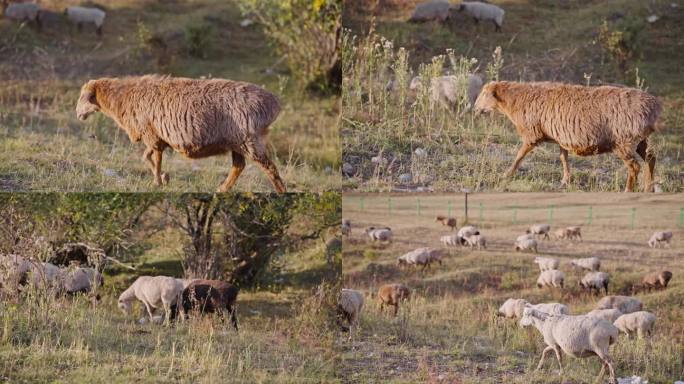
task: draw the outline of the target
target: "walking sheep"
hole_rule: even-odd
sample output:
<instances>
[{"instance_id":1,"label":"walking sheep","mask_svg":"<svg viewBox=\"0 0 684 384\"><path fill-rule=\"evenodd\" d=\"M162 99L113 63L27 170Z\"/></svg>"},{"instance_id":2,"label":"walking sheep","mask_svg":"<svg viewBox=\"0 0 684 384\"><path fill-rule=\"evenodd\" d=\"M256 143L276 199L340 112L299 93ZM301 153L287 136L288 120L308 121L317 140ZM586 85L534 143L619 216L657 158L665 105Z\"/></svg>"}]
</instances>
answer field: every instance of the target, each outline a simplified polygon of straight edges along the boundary
<instances>
[{"instance_id":1,"label":"walking sheep","mask_svg":"<svg viewBox=\"0 0 684 384\"><path fill-rule=\"evenodd\" d=\"M538 288L547 287L563 288L564 284L564 280L565 276L563 272L559 270L547 270L540 273L536 284Z\"/></svg>"},{"instance_id":2,"label":"walking sheep","mask_svg":"<svg viewBox=\"0 0 684 384\"><path fill-rule=\"evenodd\" d=\"M504 302L498 310L497 316L502 316L506 318L521 318L524 310L527 305L529 305L529 301L522 299L517 299L509 298Z\"/></svg>"},{"instance_id":3,"label":"walking sheep","mask_svg":"<svg viewBox=\"0 0 684 384\"><path fill-rule=\"evenodd\" d=\"M536 239L532 238L524 238L524 239L517 241L514 245L515 252L516 251L531 250L535 253L539 252L538 251L538 243Z\"/></svg>"},{"instance_id":4,"label":"walking sheep","mask_svg":"<svg viewBox=\"0 0 684 384\"><path fill-rule=\"evenodd\" d=\"M94 8L75 6L71 6L66 8L64 12L70 21L76 24L80 32L82 28L83 24L93 24L96 28L97 35L102 35L102 29L106 13L98 8Z\"/></svg>"},{"instance_id":5,"label":"walking sheep","mask_svg":"<svg viewBox=\"0 0 684 384\"><path fill-rule=\"evenodd\" d=\"M643 309L643 305L640 300L634 297L624 296L605 296L597 303L595 309L616 309L620 311L624 314L640 311Z\"/></svg>"},{"instance_id":6,"label":"walking sheep","mask_svg":"<svg viewBox=\"0 0 684 384\"><path fill-rule=\"evenodd\" d=\"M591 311L586 314L586 316L595 317L603 319L612 323L618 318L624 314L617 309L610 309L596 309Z\"/></svg>"},{"instance_id":7,"label":"walking sheep","mask_svg":"<svg viewBox=\"0 0 684 384\"><path fill-rule=\"evenodd\" d=\"M539 265L540 271L544 271L549 270L558 269L558 268L560 264L559 260L555 258L543 257L535 257L534 262L535 263Z\"/></svg>"},{"instance_id":8,"label":"walking sheep","mask_svg":"<svg viewBox=\"0 0 684 384\"><path fill-rule=\"evenodd\" d=\"M434 21L444 22L449 18L451 6L447 0L433 0L426 2L417 4L412 15L407 22L416 22L414 23Z\"/></svg>"},{"instance_id":9,"label":"walking sheep","mask_svg":"<svg viewBox=\"0 0 684 384\"><path fill-rule=\"evenodd\" d=\"M166 276L140 276L134 283L119 296L118 303L119 308L125 315L130 315L132 302L137 299L143 303L150 318L150 322L154 322L154 313L155 309L162 308L164 311L164 320L167 325L175 316L175 311L172 310L179 302L183 289L183 284L175 278Z\"/></svg>"},{"instance_id":10,"label":"walking sheep","mask_svg":"<svg viewBox=\"0 0 684 384\"><path fill-rule=\"evenodd\" d=\"M579 282L579 286L585 289L587 289L591 292L595 289L598 294L600 294L601 288L605 289L605 294L608 295L609 275L604 272L588 272Z\"/></svg>"},{"instance_id":11,"label":"walking sheep","mask_svg":"<svg viewBox=\"0 0 684 384\"><path fill-rule=\"evenodd\" d=\"M443 226L447 226L451 228L451 230L454 230L457 225L457 220L456 218L443 216L439 215L441 216L437 216L435 221L440 222Z\"/></svg>"},{"instance_id":12,"label":"walking sheep","mask_svg":"<svg viewBox=\"0 0 684 384\"><path fill-rule=\"evenodd\" d=\"M619 330L612 324L600 318L585 316L551 315L532 308L526 308L519 323L521 327L534 326L542 335L547 346L543 351L537 369L541 369L546 356L550 351L554 351L560 368L561 377L564 372L562 363L561 350L567 355L578 358L582 358L596 355L603 363L600 373L599 378L603 377L606 366L609 370L609 382L615 384L616 380L614 368L609 353L609 347L617 341Z\"/></svg>"},{"instance_id":13,"label":"walking sheep","mask_svg":"<svg viewBox=\"0 0 684 384\"><path fill-rule=\"evenodd\" d=\"M419 248L409 252L397 258L398 266L414 266L418 265L422 266L421 272L425 271L425 269L430 267L430 265L433 260L432 256L430 255L433 250L430 248L423 247L425 248Z\"/></svg>"},{"instance_id":14,"label":"walking sheep","mask_svg":"<svg viewBox=\"0 0 684 384\"><path fill-rule=\"evenodd\" d=\"M465 90L467 97L466 111L470 109L475 105L475 102L483 86L482 78L478 75L474 74L469 74L465 80L460 80L460 78L453 75L433 77L430 82L429 97L432 103L439 103L447 109L453 110L459 103ZM409 84L410 98L415 99L418 93L423 88L423 82L420 76L415 76ZM462 83L467 81L467 85Z\"/></svg>"},{"instance_id":15,"label":"walking sheep","mask_svg":"<svg viewBox=\"0 0 684 384\"><path fill-rule=\"evenodd\" d=\"M378 293L378 300L380 304L380 310L383 311L385 305L392 306L394 307L394 316L397 316L399 305L401 301L405 301L410 299L411 293L410 289L406 286L402 284L388 284L380 287Z\"/></svg>"},{"instance_id":16,"label":"walking sheep","mask_svg":"<svg viewBox=\"0 0 684 384\"><path fill-rule=\"evenodd\" d=\"M653 289L666 289L672 277L672 272L668 271L662 271L660 272L650 273L644 276L642 280L642 284L643 288L648 290L649 292Z\"/></svg>"},{"instance_id":17,"label":"walking sheep","mask_svg":"<svg viewBox=\"0 0 684 384\"><path fill-rule=\"evenodd\" d=\"M455 234L453 235L441 236L440 238L440 242L445 246L453 246L460 245L460 238Z\"/></svg>"},{"instance_id":18,"label":"walking sheep","mask_svg":"<svg viewBox=\"0 0 684 384\"><path fill-rule=\"evenodd\" d=\"M349 330L350 333L349 338L351 340L353 335L353 331L356 326L357 328L364 303L363 295L358 291L350 289L342 289L337 309L338 315L338 323L343 330ZM340 320L340 318L347 321L349 325L349 329L345 327Z\"/></svg>"},{"instance_id":19,"label":"walking sheep","mask_svg":"<svg viewBox=\"0 0 684 384\"><path fill-rule=\"evenodd\" d=\"M663 242L669 247L673 234L671 231L659 231L654 233L651 237L648 242L649 247L654 248L658 248Z\"/></svg>"},{"instance_id":20,"label":"walking sheep","mask_svg":"<svg viewBox=\"0 0 684 384\"><path fill-rule=\"evenodd\" d=\"M93 113L99 111L112 118L128 135L132 142L142 141L147 146L142 159L149 163L156 185L168 183L169 175L161 172L162 153L169 147L191 159L202 158L232 152L232 167L229 176L218 188L218 192L225 192L232 187L245 167L245 156L259 164L278 192L286 192L286 188L267 152L266 137L269 125L275 120L280 111L279 101L273 94L253 84L221 79L199 79L175 78L167 76L148 75L140 77L104 78L89 81L83 85L76 109L77 117L84 121Z\"/></svg>"},{"instance_id":21,"label":"walking sheep","mask_svg":"<svg viewBox=\"0 0 684 384\"><path fill-rule=\"evenodd\" d=\"M615 320L613 324L622 332L631 337L633 333L637 333L639 339L643 339L645 335L651 336L656 319L655 315L646 311L638 311L628 314L624 314Z\"/></svg>"},{"instance_id":22,"label":"walking sheep","mask_svg":"<svg viewBox=\"0 0 684 384\"><path fill-rule=\"evenodd\" d=\"M239 291L237 287L227 282L216 280L206 280L198 279L189 284L182 292L182 305L183 317L187 316L188 312L195 310L201 314L208 313L217 313L223 322L225 318L224 310L230 314L230 320L235 330L238 331L238 324L236 314L236 302Z\"/></svg>"},{"instance_id":23,"label":"walking sheep","mask_svg":"<svg viewBox=\"0 0 684 384\"><path fill-rule=\"evenodd\" d=\"M457 10L460 12L464 11L474 18L476 24L480 21L492 21L495 26L495 31L501 32L505 11L496 5L479 2L462 2Z\"/></svg>"},{"instance_id":24,"label":"walking sheep","mask_svg":"<svg viewBox=\"0 0 684 384\"><path fill-rule=\"evenodd\" d=\"M570 180L570 172L567 159L568 151L584 156L613 152L622 159L629 171L625 191L630 192L634 190L640 166L636 159L635 152L647 163L645 192L653 192L653 176L656 159L654 154L648 150L648 136L655 131L656 122L662 109L660 101L655 97L640 90L626 87L604 86L593 87L546 82L536 83L520 83L503 81L486 83L477 99L476 110L480 112L489 112L496 110L506 115L514 124L522 140L522 145L512 165L506 173L508 177L512 176L525 156L537 145L545 141L552 141L560 146L560 159L563 166L562 184L567 185Z\"/></svg>"},{"instance_id":25,"label":"walking sheep","mask_svg":"<svg viewBox=\"0 0 684 384\"><path fill-rule=\"evenodd\" d=\"M365 232L373 242L385 242L392 243L392 233L391 228L387 227L381 228L369 227L365 229Z\"/></svg>"},{"instance_id":26,"label":"walking sheep","mask_svg":"<svg viewBox=\"0 0 684 384\"><path fill-rule=\"evenodd\" d=\"M533 235L536 237L537 235L542 236L543 239L549 239L550 225L548 224L534 224L527 229L525 233Z\"/></svg>"},{"instance_id":27,"label":"walking sheep","mask_svg":"<svg viewBox=\"0 0 684 384\"><path fill-rule=\"evenodd\" d=\"M588 258L572 259L570 263L576 269L586 270L593 271L599 271L601 264L600 260L596 257L592 257Z\"/></svg>"},{"instance_id":28,"label":"walking sheep","mask_svg":"<svg viewBox=\"0 0 684 384\"><path fill-rule=\"evenodd\" d=\"M24 3L13 3L9 4L5 10L4 14L7 18L19 21L35 22L38 28L42 27L41 26L41 10L39 5L35 3L29 2Z\"/></svg>"}]
</instances>

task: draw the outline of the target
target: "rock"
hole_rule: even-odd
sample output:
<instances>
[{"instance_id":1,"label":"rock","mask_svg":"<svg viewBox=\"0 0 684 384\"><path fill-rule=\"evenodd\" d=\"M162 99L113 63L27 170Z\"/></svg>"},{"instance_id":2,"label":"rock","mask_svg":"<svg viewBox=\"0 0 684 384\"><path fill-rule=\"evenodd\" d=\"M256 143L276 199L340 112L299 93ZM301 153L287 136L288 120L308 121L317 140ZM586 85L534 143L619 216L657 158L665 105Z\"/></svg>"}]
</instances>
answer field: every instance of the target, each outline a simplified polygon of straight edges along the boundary
<instances>
[{"instance_id":1,"label":"rock","mask_svg":"<svg viewBox=\"0 0 684 384\"><path fill-rule=\"evenodd\" d=\"M424 149L420 148L416 148L414 151L414 154L419 157L424 157L428 154L427 153Z\"/></svg>"},{"instance_id":2,"label":"rock","mask_svg":"<svg viewBox=\"0 0 684 384\"><path fill-rule=\"evenodd\" d=\"M244 19L240 22L240 26L244 28L248 27L253 24L254 24L254 21L250 19Z\"/></svg>"},{"instance_id":3,"label":"rock","mask_svg":"<svg viewBox=\"0 0 684 384\"><path fill-rule=\"evenodd\" d=\"M354 167L349 163L345 163L347 162L343 163L342 170L343 175L349 177L353 175L354 171Z\"/></svg>"},{"instance_id":4,"label":"rock","mask_svg":"<svg viewBox=\"0 0 684 384\"><path fill-rule=\"evenodd\" d=\"M651 15L647 17L647 21L652 24L653 23L654 23L660 18L656 15Z\"/></svg>"}]
</instances>

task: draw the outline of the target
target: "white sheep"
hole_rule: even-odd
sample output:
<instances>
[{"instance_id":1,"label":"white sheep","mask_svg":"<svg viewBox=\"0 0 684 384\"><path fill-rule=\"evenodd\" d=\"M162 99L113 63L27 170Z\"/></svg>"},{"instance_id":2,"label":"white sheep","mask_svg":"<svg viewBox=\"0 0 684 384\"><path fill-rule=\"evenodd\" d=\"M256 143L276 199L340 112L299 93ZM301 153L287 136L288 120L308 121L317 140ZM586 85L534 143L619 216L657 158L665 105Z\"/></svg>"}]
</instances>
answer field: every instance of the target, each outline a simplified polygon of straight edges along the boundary
<instances>
[{"instance_id":1,"label":"white sheep","mask_svg":"<svg viewBox=\"0 0 684 384\"><path fill-rule=\"evenodd\" d=\"M440 242L445 246L453 246L460 245L458 236L456 234L452 235L440 236Z\"/></svg>"},{"instance_id":2,"label":"white sheep","mask_svg":"<svg viewBox=\"0 0 684 384\"><path fill-rule=\"evenodd\" d=\"M475 247L479 250L483 248L487 249L486 248L486 238L483 234L480 234L476 235L472 235L468 237L464 238L467 244L471 249Z\"/></svg>"},{"instance_id":3,"label":"white sheep","mask_svg":"<svg viewBox=\"0 0 684 384\"><path fill-rule=\"evenodd\" d=\"M594 271L599 271L601 264L600 259L596 257L591 257L587 258L574 259L569 262L573 267L585 270Z\"/></svg>"},{"instance_id":4,"label":"white sheep","mask_svg":"<svg viewBox=\"0 0 684 384\"><path fill-rule=\"evenodd\" d=\"M29 261L18 255L10 254L2 254L0 257L0 287L6 290L11 291L19 290L19 286L25 284L29 272L31 268L31 264Z\"/></svg>"},{"instance_id":5,"label":"white sheep","mask_svg":"<svg viewBox=\"0 0 684 384\"><path fill-rule=\"evenodd\" d=\"M595 317L603 319L612 323L618 318L624 314L620 310L611 308L612 309L596 309L589 312L585 315L588 316Z\"/></svg>"},{"instance_id":6,"label":"white sheep","mask_svg":"<svg viewBox=\"0 0 684 384\"><path fill-rule=\"evenodd\" d=\"M451 6L447 0L433 0L423 3L417 4L413 13L408 21L411 22L426 22L436 20L434 21L444 22L449 18Z\"/></svg>"},{"instance_id":7,"label":"white sheep","mask_svg":"<svg viewBox=\"0 0 684 384\"><path fill-rule=\"evenodd\" d=\"M659 247L661 243L665 243L669 247L673 234L671 231L660 231L653 233L648 242L649 247L654 248Z\"/></svg>"},{"instance_id":8,"label":"white sheep","mask_svg":"<svg viewBox=\"0 0 684 384\"><path fill-rule=\"evenodd\" d=\"M474 19L477 24L480 20L487 21L492 21L495 25L495 31L501 31L505 11L496 5L479 2L462 2L457 10L460 12L464 11Z\"/></svg>"},{"instance_id":9,"label":"white sheep","mask_svg":"<svg viewBox=\"0 0 684 384\"><path fill-rule=\"evenodd\" d=\"M350 219L345 219L343 218L342 220L341 231L343 235L350 236L351 234L351 223Z\"/></svg>"},{"instance_id":10,"label":"white sheep","mask_svg":"<svg viewBox=\"0 0 684 384\"><path fill-rule=\"evenodd\" d=\"M569 315L570 313L569 307L567 305L559 303L541 303L537 304L530 304L526 305L527 308L531 308L548 314L555 315Z\"/></svg>"},{"instance_id":11,"label":"white sheep","mask_svg":"<svg viewBox=\"0 0 684 384\"><path fill-rule=\"evenodd\" d=\"M564 239L568 239L570 237L570 233L567 228L560 228L556 230L553 232L555 238L560 240Z\"/></svg>"},{"instance_id":12,"label":"white sheep","mask_svg":"<svg viewBox=\"0 0 684 384\"><path fill-rule=\"evenodd\" d=\"M535 224L531 226L526 230L526 234L531 234L536 236L538 235L542 236L543 239L549 239L550 225L548 224Z\"/></svg>"},{"instance_id":13,"label":"white sheep","mask_svg":"<svg viewBox=\"0 0 684 384\"><path fill-rule=\"evenodd\" d=\"M439 103L448 109L452 109L459 104L464 88L466 91L468 105L467 103L465 110L471 109L475 102L483 86L483 80L479 75L473 74L469 74L467 78L461 81L459 77L452 75L435 77L431 79L429 93L431 103ZM423 83L420 76L416 76L411 81L409 85L409 89L414 95L422 89ZM467 84L462 83L467 82Z\"/></svg>"},{"instance_id":14,"label":"white sheep","mask_svg":"<svg viewBox=\"0 0 684 384\"><path fill-rule=\"evenodd\" d=\"M456 239L459 244L464 246L468 244L467 243L466 238L475 235L479 235L480 233L478 228L474 226L465 226L461 228L458 230Z\"/></svg>"},{"instance_id":15,"label":"white sheep","mask_svg":"<svg viewBox=\"0 0 684 384\"><path fill-rule=\"evenodd\" d=\"M41 26L40 15L41 10L38 4L30 2L25 3L13 3L9 4L4 13L5 17L15 20L19 21L23 21L34 22L40 27Z\"/></svg>"},{"instance_id":16,"label":"white sheep","mask_svg":"<svg viewBox=\"0 0 684 384\"><path fill-rule=\"evenodd\" d=\"M118 302L118 306L126 315L130 315L132 301L138 299L144 304L151 321L154 321L154 310L158 308L163 308L165 321L167 324L174 315L171 308L179 302L184 289L183 283L175 278L166 276L140 276L134 283L119 296Z\"/></svg>"},{"instance_id":17,"label":"white sheep","mask_svg":"<svg viewBox=\"0 0 684 384\"><path fill-rule=\"evenodd\" d=\"M353 329L358 326L359 321L362 310L363 309L364 301L363 295L358 291L350 289L342 289L340 299L338 305L338 315L348 322L350 335L349 338L352 339L353 333ZM344 330L346 328L340 323L340 325Z\"/></svg>"},{"instance_id":18,"label":"white sheep","mask_svg":"<svg viewBox=\"0 0 684 384\"><path fill-rule=\"evenodd\" d=\"M645 311L639 311L631 313L624 314L615 320L614 324L620 331L625 333L629 338L635 331L640 339L646 335L650 336L652 333L656 319L656 316L652 313Z\"/></svg>"},{"instance_id":19,"label":"white sheep","mask_svg":"<svg viewBox=\"0 0 684 384\"><path fill-rule=\"evenodd\" d=\"M70 21L76 24L80 30L84 24L94 24L96 28L96 33L100 36L102 33L102 29L106 13L98 8L83 7L77 6L70 6L65 9L65 13Z\"/></svg>"},{"instance_id":20,"label":"white sheep","mask_svg":"<svg viewBox=\"0 0 684 384\"><path fill-rule=\"evenodd\" d=\"M392 232L389 227L379 228L372 227L368 227L365 231L370 238L374 243L375 241L382 242L387 242L391 243L392 239Z\"/></svg>"},{"instance_id":21,"label":"white sheep","mask_svg":"<svg viewBox=\"0 0 684 384\"><path fill-rule=\"evenodd\" d=\"M516 243L519 242L530 239L535 239L535 236L532 234L526 233L521 235L516 238Z\"/></svg>"},{"instance_id":22,"label":"white sheep","mask_svg":"<svg viewBox=\"0 0 684 384\"><path fill-rule=\"evenodd\" d=\"M527 305L529 305L528 301L523 299L519 299L509 298L504 302L498 310L497 316L502 316L506 318L521 318L524 310Z\"/></svg>"},{"instance_id":23,"label":"white sheep","mask_svg":"<svg viewBox=\"0 0 684 384\"><path fill-rule=\"evenodd\" d=\"M98 287L102 285L103 281L102 275L95 269L87 267L76 267L78 268L68 269L62 273L64 273L64 291L67 293L90 292L94 292Z\"/></svg>"},{"instance_id":24,"label":"white sheep","mask_svg":"<svg viewBox=\"0 0 684 384\"><path fill-rule=\"evenodd\" d=\"M609 347L617 341L619 330L611 323L599 318L587 316L552 315L530 308L526 308L520 321L520 327L534 326L542 335L547 346L543 351L537 369L541 369L546 355L551 351L555 352L560 369L560 376L564 373L562 363L561 351L570 356L580 358L596 355L603 363L600 373L599 378L603 377L606 367L608 367L610 376L610 383L616 383L615 372L609 354Z\"/></svg>"},{"instance_id":25,"label":"white sheep","mask_svg":"<svg viewBox=\"0 0 684 384\"><path fill-rule=\"evenodd\" d=\"M558 269L558 268L560 264L559 260L555 258L545 257L535 257L534 262L535 263L539 265L540 271L550 270L554 269Z\"/></svg>"},{"instance_id":26,"label":"white sheep","mask_svg":"<svg viewBox=\"0 0 684 384\"><path fill-rule=\"evenodd\" d=\"M538 251L538 243L536 239L532 238L525 238L525 239L518 241L514 244L514 248L516 252L517 251L531 250L535 253L539 252Z\"/></svg>"},{"instance_id":27,"label":"white sheep","mask_svg":"<svg viewBox=\"0 0 684 384\"><path fill-rule=\"evenodd\" d=\"M547 270L540 273L536 283L538 288L547 287L563 288L565 276L563 272L559 270Z\"/></svg>"},{"instance_id":28,"label":"white sheep","mask_svg":"<svg viewBox=\"0 0 684 384\"><path fill-rule=\"evenodd\" d=\"M585 289L587 289L591 292L595 289L598 295L602 289L604 289L607 296L608 292L608 286L610 281L608 273L602 272L588 272L579 282L579 286Z\"/></svg>"},{"instance_id":29,"label":"white sheep","mask_svg":"<svg viewBox=\"0 0 684 384\"><path fill-rule=\"evenodd\" d=\"M432 259L430 255L432 248L422 247L409 252L397 258L398 266L412 266L421 265L422 267L421 271L423 271L431 265Z\"/></svg>"},{"instance_id":30,"label":"white sheep","mask_svg":"<svg viewBox=\"0 0 684 384\"><path fill-rule=\"evenodd\" d=\"M595 309L617 309L624 314L640 311L643 309L643 305L640 300L634 297L626 296L604 296L596 305Z\"/></svg>"}]
</instances>

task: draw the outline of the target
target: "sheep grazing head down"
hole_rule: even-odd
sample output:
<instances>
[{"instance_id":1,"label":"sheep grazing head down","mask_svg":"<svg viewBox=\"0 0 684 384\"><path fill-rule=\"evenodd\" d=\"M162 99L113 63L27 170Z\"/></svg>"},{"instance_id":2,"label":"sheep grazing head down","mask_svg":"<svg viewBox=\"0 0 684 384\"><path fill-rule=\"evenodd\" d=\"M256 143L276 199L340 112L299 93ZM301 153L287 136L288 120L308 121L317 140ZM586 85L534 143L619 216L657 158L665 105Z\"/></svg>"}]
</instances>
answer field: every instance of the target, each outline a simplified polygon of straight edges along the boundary
<instances>
[{"instance_id":1,"label":"sheep grazing head down","mask_svg":"<svg viewBox=\"0 0 684 384\"><path fill-rule=\"evenodd\" d=\"M118 308L126 315L130 315L131 311L131 302L127 301L119 300L118 303Z\"/></svg>"},{"instance_id":2,"label":"sheep grazing head down","mask_svg":"<svg viewBox=\"0 0 684 384\"><path fill-rule=\"evenodd\" d=\"M495 110L498 110L498 106L501 100L497 95L497 82L490 82L485 85L482 89L475 102L474 110L476 114L490 113Z\"/></svg>"},{"instance_id":3,"label":"sheep grazing head down","mask_svg":"<svg viewBox=\"0 0 684 384\"><path fill-rule=\"evenodd\" d=\"M83 85L77 105L76 110L77 118L83 121L87 119L90 115L100 110L100 106L97 101L96 92L95 82L92 80Z\"/></svg>"}]
</instances>

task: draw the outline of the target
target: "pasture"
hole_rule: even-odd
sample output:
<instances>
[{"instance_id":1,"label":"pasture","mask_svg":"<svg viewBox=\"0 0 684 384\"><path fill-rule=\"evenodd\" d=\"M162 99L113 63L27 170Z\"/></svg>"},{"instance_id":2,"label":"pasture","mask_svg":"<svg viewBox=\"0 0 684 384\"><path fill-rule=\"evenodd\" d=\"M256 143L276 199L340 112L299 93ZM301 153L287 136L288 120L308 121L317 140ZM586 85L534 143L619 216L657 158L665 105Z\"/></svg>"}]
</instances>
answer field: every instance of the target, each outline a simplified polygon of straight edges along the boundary
<instances>
[{"instance_id":1,"label":"pasture","mask_svg":"<svg viewBox=\"0 0 684 384\"><path fill-rule=\"evenodd\" d=\"M565 376L559 380L557 361L547 357L543 370L535 372L544 344L539 331L521 329L514 320L496 317L496 311L507 298L524 298L532 303L559 302L569 305L571 314L587 313L601 297L581 291L577 283L583 274L572 270L568 262L574 258L596 256L601 259L601 270L610 274L609 295L629 295L647 272L668 269L675 275L666 290L636 293L646 309L657 315L655 333L649 340L627 339L623 334L610 350L618 377L640 376L652 383L669 383L684 378L684 329L682 300L684 289L681 276L684 272L682 240L684 220L684 204L678 195L561 194L524 193L508 194L470 194L468 224L477 226L488 240L486 251L457 246L447 248L443 265L433 264L429 270L398 268L397 257L420 247L443 248L439 236L455 233L434 220L437 215L452 215L464 226L463 195L363 194L348 193L343 198L344 218L352 221L352 234L343 241L343 287L360 290L366 298L359 329L350 342L345 333L337 338L343 361L342 376L354 382L515 383L593 383L601 365L596 358L564 358ZM581 225L583 241L539 240L539 256L557 257L566 276L565 289L540 289L534 286L540 270L533 260L537 253L515 253L513 246L516 237L533 223L551 223L551 229L573 225ZM375 295L380 285L388 283L404 283L414 291L411 300L400 307L396 318L387 310L381 314ZM391 227L394 237L391 244L372 244L363 231L366 226ZM675 233L670 248L649 249L647 242L653 231L670 229Z\"/></svg>"}]
</instances>

